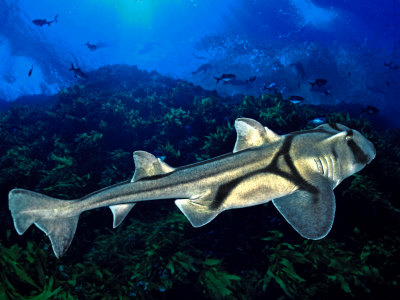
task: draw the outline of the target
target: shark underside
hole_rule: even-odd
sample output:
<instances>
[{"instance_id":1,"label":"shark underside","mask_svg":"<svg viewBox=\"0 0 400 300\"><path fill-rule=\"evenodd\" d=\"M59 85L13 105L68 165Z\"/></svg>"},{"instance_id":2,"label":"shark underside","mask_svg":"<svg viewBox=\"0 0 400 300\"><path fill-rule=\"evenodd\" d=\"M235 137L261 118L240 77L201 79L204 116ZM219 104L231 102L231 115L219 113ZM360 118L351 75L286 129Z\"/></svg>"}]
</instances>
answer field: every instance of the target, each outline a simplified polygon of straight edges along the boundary
<instances>
[{"instance_id":1,"label":"shark underside","mask_svg":"<svg viewBox=\"0 0 400 300\"><path fill-rule=\"evenodd\" d=\"M77 200L61 200L23 189L12 189L9 194L9 206L17 232L22 235L33 223L49 236L56 257L61 257L67 250L75 234L80 213L100 207L109 206L112 212L114 229L121 223L137 202L152 200L175 199L175 203L194 227L204 226L225 210L252 206L272 201L278 210L299 234L308 239L320 239L326 236L332 227L335 211L335 198L333 190L342 180L360 170L375 157L375 149L372 143L358 132L340 124L323 124L311 130L295 132L281 136L252 119L240 118L235 121L237 137L233 152L212 159L189 165L173 168L151 154L143 151L134 151L135 172L132 180L124 182L99 190Z\"/></svg>"}]
</instances>

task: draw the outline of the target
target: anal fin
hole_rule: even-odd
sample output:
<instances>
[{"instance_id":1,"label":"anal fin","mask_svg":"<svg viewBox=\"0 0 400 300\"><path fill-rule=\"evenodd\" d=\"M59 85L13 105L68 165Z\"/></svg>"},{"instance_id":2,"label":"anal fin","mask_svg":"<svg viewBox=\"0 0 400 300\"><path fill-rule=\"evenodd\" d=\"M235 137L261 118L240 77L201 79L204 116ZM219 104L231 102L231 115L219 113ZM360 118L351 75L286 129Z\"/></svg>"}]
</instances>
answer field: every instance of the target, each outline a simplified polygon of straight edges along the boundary
<instances>
[{"instance_id":1,"label":"anal fin","mask_svg":"<svg viewBox=\"0 0 400 300\"><path fill-rule=\"evenodd\" d=\"M119 226L123 221L130 211L135 205L137 203L127 203L129 204L124 204L114 205L110 206L113 216L113 228L115 228Z\"/></svg>"}]
</instances>

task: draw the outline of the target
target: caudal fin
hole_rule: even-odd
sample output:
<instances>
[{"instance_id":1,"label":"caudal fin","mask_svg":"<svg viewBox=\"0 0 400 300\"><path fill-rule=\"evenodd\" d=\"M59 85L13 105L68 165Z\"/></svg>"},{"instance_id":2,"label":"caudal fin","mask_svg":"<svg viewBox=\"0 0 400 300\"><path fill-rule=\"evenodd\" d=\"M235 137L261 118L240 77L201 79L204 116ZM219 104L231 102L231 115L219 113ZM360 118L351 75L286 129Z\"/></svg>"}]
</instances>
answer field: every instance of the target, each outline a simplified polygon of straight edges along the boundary
<instances>
[{"instance_id":1,"label":"caudal fin","mask_svg":"<svg viewBox=\"0 0 400 300\"><path fill-rule=\"evenodd\" d=\"M79 213L75 215L66 214L66 208L70 205L71 201L66 201L53 198L34 192L22 189L12 189L9 194L9 208L13 217L15 229L21 236L33 223L50 238L53 250L57 258L61 257L67 250L71 243L74 236L79 218Z\"/></svg>"}]
</instances>

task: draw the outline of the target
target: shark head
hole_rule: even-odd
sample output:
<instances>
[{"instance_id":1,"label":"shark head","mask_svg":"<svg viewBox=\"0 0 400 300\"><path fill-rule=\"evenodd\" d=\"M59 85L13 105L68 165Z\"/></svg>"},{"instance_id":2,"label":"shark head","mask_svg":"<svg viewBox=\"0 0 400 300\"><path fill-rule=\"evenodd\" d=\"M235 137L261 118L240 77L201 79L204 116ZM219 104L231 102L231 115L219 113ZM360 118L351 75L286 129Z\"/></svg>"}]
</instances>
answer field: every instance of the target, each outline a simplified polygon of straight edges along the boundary
<instances>
[{"instance_id":1,"label":"shark head","mask_svg":"<svg viewBox=\"0 0 400 300\"><path fill-rule=\"evenodd\" d=\"M329 144L330 148L336 158L340 172L340 181L361 170L374 159L376 155L376 151L373 143L366 138L359 132L357 130L351 129L341 124L336 123L324 124L315 128L324 130L334 134L326 140L325 143Z\"/></svg>"}]
</instances>

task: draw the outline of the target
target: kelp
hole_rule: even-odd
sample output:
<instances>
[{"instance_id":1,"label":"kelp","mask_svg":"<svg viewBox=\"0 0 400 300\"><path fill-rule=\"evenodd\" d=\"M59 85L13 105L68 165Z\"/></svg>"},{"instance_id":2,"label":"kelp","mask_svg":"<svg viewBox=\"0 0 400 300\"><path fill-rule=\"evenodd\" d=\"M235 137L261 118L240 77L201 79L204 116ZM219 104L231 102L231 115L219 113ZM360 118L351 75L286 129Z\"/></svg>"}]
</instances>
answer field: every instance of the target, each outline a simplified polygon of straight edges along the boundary
<instances>
[{"instance_id":1,"label":"kelp","mask_svg":"<svg viewBox=\"0 0 400 300\"><path fill-rule=\"evenodd\" d=\"M222 264L222 261L218 259L207 258L203 263L204 270L200 275L200 283L203 287L203 293L207 295L210 299L225 299L229 297L229 299L239 299L236 295L237 289L237 285L235 288L235 282L240 281L241 277L237 275L227 273L226 271L221 268Z\"/></svg>"},{"instance_id":2,"label":"kelp","mask_svg":"<svg viewBox=\"0 0 400 300\"><path fill-rule=\"evenodd\" d=\"M346 298L355 297L370 298L373 291L371 287L377 285L383 290L386 288L391 289L397 285L398 275L391 278L386 283L381 273L383 269L390 267L392 258L399 250L393 247L382 249L382 242L370 242L362 248L354 250L346 249L346 245L328 238L318 241L305 240L300 243L290 243L282 242L283 234L277 231L271 231L269 237L262 239L268 242L266 249L270 265L261 282L263 290L268 290L274 283L290 298L303 299L330 298L333 289L336 296ZM361 234L355 229L353 239ZM377 258L382 258L379 264ZM385 291L384 295L391 295Z\"/></svg>"},{"instance_id":3,"label":"kelp","mask_svg":"<svg viewBox=\"0 0 400 300\"><path fill-rule=\"evenodd\" d=\"M0 113L0 175L1 215L5 228L11 229L12 222L7 206L7 192L14 187L22 187L65 199L76 199L93 191L131 178L134 171L132 151L145 149L173 166L188 164L232 151L235 142L234 121L237 117L252 117L280 134L315 127L309 121L316 117L325 116L329 122L338 122L360 131L374 142L378 155L368 167L343 182L336 190L337 216L330 235L319 241L303 240L270 205L224 212L208 225L195 230L170 201L155 201L137 204L119 229L111 230L112 216L108 208L82 214L74 241L64 258L56 260L46 237L36 229L27 231L29 243L9 230L0 232L0 277L0 299L177 299L190 296L194 299L278 299L391 298L398 294L400 255L400 241L397 230L400 226L400 193L397 187L400 177L400 131L377 132L366 116L355 116L332 107L292 104L279 94L263 94L259 96L221 97L214 91L206 91L187 83L122 65L101 67L87 80L61 90L53 102L45 107L14 104L9 111Z\"/></svg>"},{"instance_id":4,"label":"kelp","mask_svg":"<svg viewBox=\"0 0 400 300\"><path fill-rule=\"evenodd\" d=\"M57 280L52 275L47 273L48 255L44 250L40 249L39 245L33 242L27 242L25 250L17 244L7 247L0 242L0 299L28 299L32 300L60 299L74 299L71 295L63 290L59 282L56 289L54 285Z\"/></svg>"}]
</instances>

